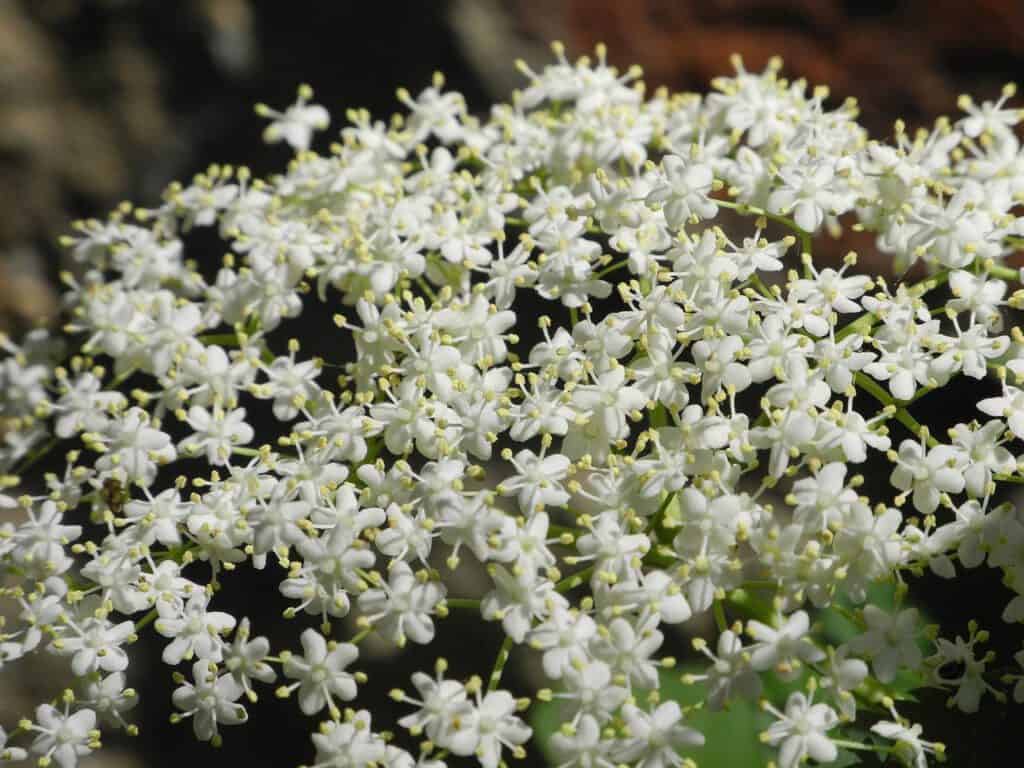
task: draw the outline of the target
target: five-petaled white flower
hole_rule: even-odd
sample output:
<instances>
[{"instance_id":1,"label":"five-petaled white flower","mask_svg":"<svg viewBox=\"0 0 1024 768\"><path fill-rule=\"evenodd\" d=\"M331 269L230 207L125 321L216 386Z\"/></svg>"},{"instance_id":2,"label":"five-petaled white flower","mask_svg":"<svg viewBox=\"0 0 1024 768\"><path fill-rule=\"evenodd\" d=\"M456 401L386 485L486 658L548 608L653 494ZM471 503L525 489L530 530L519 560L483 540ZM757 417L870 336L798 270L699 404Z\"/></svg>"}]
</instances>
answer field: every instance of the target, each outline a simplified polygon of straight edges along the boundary
<instances>
[{"instance_id":1,"label":"five-petaled white flower","mask_svg":"<svg viewBox=\"0 0 1024 768\"><path fill-rule=\"evenodd\" d=\"M358 649L353 644L328 642L317 630L305 629L301 636L303 651L301 656L292 654L286 658L283 669L285 676L298 681L278 689L285 693L289 693L298 687L299 708L307 715L315 714L327 706L333 715L339 711L334 698L350 702L356 695L358 674L346 671L348 666L358 658Z\"/></svg>"}]
</instances>

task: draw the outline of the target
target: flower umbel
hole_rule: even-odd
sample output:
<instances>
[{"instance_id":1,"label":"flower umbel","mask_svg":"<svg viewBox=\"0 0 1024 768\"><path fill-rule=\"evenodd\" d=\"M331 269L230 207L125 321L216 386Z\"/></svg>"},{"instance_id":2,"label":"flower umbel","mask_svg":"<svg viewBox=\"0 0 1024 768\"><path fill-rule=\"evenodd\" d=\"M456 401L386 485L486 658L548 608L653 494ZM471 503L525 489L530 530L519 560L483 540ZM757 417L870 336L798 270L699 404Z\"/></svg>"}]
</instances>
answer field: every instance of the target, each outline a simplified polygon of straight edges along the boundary
<instances>
[{"instance_id":1,"label":"flower umbel","mask_svg":"<svg viewBox=\"0 0 1024 768\"><path fill-rule=\"evenodd\" d=\"M326 154L314 141L332 122L307 85L284 112L259 105L267 140L295 150L283 171L258 180L249 169L220 165L168 189L158 204L79 223L65 241L79 269L65 278L65 327L0 340L0 594L0 667L43 653L64 659L75 685L0 732L0 763L24 759L71 768L100 747L100 730L136 732L131 711L140 696L161 695L155 678L136 692L134 642L145 633L160 636L177 722L191 717L195 737L219 745L225 727L243 725L267 688L321 723L312 735L315 766L501 767L540 740L565 768L681 768L712 743L694 709L720 716L764 696L763 762L786 768L870 750L920 768L945 752L892 706L913 687L942 687L963 714L1024 698L1024 683L975 621L951 641L913 604L911 583L986 566L1002 573L1003 623L1024 621L1024 519L1001 489L1024 483L1024 337L1009 312L1024 306L1021 275L1007 260L1024 245L1024 165L1012 86L995 102L960 101L963 116L884 142L869 137L851 100L834 107L826 89L780 78L781 63L716 79L708 96L645 92L638 69L616 70L603 47L573 62L556 43L554 63L536 72L524 63L525 89L478 117L439 74L416 95L399 88L404 113L386 121L354 109ZM845 228L869 232L875 255L925 275L894 282L858 272L857 253L829 261L827 241ZM412 692L391 691L400 712L358 710L375 696L372 645L408 652ZM228 585L244 593L254 572L277 593L293 633L234 615ZM458 632L454 614L499 633L490 669L450 670L437 646L491 635ZM963 379L967 413L932 427L925 399ZM189 235L222 240L224 259L207 270ZM665 680L676 671L699 703L683 706ZM335 324L311 329L310 304L325 304ZM692 640L693 653L675 658L677 624ZM851 629L841 644L832 630L839 619Z\"/></svg>"}]
</instances>

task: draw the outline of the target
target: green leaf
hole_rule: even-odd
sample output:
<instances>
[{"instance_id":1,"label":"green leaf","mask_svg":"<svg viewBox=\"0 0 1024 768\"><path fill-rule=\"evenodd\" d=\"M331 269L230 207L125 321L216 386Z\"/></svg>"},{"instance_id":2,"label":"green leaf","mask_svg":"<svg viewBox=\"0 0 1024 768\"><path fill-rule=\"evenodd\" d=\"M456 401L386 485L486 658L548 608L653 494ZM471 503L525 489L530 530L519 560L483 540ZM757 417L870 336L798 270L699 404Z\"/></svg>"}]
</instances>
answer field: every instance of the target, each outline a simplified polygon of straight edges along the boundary
<instances>
[{"instance_id":1,"label":"green leaf","mask_svg":"<svg viewBox=\"0 0 1024 768\"><path fill-rule=\"evenodd\" d=\"M683 752L687 756L691 757L703 768L762 768L773 755L773 751L760 742L759 734L770 722L771 718L760 710L756 703L743 700L732 701L727 710L715 711L700 709L689 712L686 718L687 724L699 730L705 736L705 746ZM706 686L700 683L685 685L679 678L679 670L662 671L660 693L662 700L677 700L683 707L696 705L707 698ZM693 667L692 672L704 671L700 668Z\"/></svg>"}]
</instances>

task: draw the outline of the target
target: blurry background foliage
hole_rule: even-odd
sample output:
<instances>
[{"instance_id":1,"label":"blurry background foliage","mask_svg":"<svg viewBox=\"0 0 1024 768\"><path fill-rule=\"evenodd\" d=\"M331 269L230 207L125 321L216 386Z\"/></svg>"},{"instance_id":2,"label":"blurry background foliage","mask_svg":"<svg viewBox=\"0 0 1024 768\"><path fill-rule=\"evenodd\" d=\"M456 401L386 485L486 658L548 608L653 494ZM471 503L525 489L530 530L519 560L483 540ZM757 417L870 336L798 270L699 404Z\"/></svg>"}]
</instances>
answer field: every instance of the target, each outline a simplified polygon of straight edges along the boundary
<instances>
[{"instance_id":1,"label":"blurry background foliage","mask_svg":"<svg viewBox=\"0 0 1024 768\"><path fill-rule=\"evenodd\" d=\"M55 241L75 218L102 216L122 199L152 205L170 180L189 178L212 162L250 165L258 175L275 171L287 160L286 149L261 144L262 123L251 111L258 100L280 107L292 102L297 83L309 82L333 113L336 129L347 107L365 107L378 116L395 111L394 89L401 85L417 91L439 68L477 113L522 83L511 62L519 56L536 68L548 61L548 41L561 38L576 55L604 40L618 65L642 64L648 86L705 91L711 77L729 72L728 56L740 51L749 69L761 69L771 55L783 55L786 75L829 84L836 99L855 96L871 133L888 136L898 115L913 129L953 110L959 92L993 99L1004 82L1024 77L1024 3L1019 0L574 0L408 0L0 0L0 330L18 332L39 321L59 322L55 275L67 265ZM228 734L220 754L167 723L170 689L157 647L140 641L133 652L153 659L154 680L144 679L146 664L132 665L143 700L136 714L143 734L135 740L114 739L89 765L111 767L245 764L249 768L296 765L309 755L307 734L314 724L286 702L262 702L245 732ZM979 716L967 718L946 711L942 692L925 691L906 713L925 723L927 734L956 744L959 766L1015 765L1017 710L986 701ZM969 617L997 630L1003 597L995 576L981 568L956 581L913 585L912 599L949 634L963 633ZM766 762L756 734L766 721L756 707L738 705L724 713L691 713L709 743L694 756L704 768L745 768ZM297 629L281 620L273 574L249 572L224 589L226 608L268 630L274 647L294 646ZM494 626L452 617L430 650L451 657L453 674L466 676L489 668L501 638ZM0 720L8 722L60 685L58 667L44 659L0 672ZM359 703L389 721L393 706L385 693L433 661L408 655L398 664L380 649ZM680 668L664 674L661 695L692 705L700 691L677 682L696 660L682 631L668 636L662 652L680 658ZM833 257L855 248L865 269L886 270L866 240L847 233L840 242L817 247ZM514 652L507 679L520 689L543 687L529 653ZM935 421L942 428L975 415L957 412L955 387L933 402ZM532 723L543 739L558 724L557 706L537 706ZM827 614L822 626L838 640L851 629L838 614ZM544 766L546 756L534 748L525 763ZM220 259L217 251L192 258ZM463 593L472 594L472 574Z\"/></svg>"}]
</instances>

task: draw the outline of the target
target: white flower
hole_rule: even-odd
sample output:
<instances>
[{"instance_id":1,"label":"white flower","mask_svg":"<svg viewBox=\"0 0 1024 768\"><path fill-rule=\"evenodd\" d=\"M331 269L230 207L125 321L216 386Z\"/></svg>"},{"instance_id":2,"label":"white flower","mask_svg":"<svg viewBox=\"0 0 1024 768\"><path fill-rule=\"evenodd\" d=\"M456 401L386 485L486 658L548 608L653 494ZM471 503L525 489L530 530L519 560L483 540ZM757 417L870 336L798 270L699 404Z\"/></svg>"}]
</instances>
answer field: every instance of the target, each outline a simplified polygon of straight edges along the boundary
<instances>
[{"instance_id":1,"label":"white flower","mask_svg":"<svg viewBox=\"0 0 1024 768\"><path fill-rule=\"evenodd\" d=\"M900 668L916 669L924 657L916 642L920 631L916 609L909 608L892 615L869 603L863 610L867 631L851 639L848 644L852 651L871 660L873 674L884 683L891 682Z\"/></svg>"},{"instance_id":2,"label":"white flower","mask_svg":"<svg viewBox=\"0 0 1024 768\"><path fill-rule=\"evenodd\" d=\"M639 570L640 559L650 548L651 542L647 535L639 534L626 534L619 521L611 515L602 515L593 525L589 531L577 540L577 546L580 556L577 561L594 560L595 569L612 574L624 580L633 575Z\"/></svg>"},{"instance_id":3,"label":"white flower","mask_svg":"<svg viewBox=\"0 0 1024 768\"><path fill-rule=\"evenodd\" d=\"M790 297L804 303L812 311L816 309L844 313L855 313L861 311L861 306L857 301L873 284L872 279L865 275L845 276L848 263L837 271L828 267L819 271L809 263L811 277L794 281L790 286Z\"/></svg>"},{"instance_id":4,"label":"white flower","mask_svg":"<svg viewBox=\"0 0 1024 768\"><path fill-rule=\"evenodd\" d=\"M38 734L30 747L30 753L41 760L45 758L54 761L61 768L75 768L80 758L91 754L99 745L99 732L95 730L96 714L91 708L80 708L72 714L66 704L63 712L52 705L44 704L36 708L35 720L30 729Z\"/></svg>"},{"instance_id":5,"label":"white flower","mask_svg":"<svg viewBox=\"0 0 1024 768\"><path fill-rule=\"evenodd\" d=\"M1016 679L1013 691L1013 698L1016 703L1020 703L1024 702L1024 675L1013 675L1011 679ZM1014 654L1014 660L1020 668L1024 668L1024 649Z\"/></svg>"},{"instance_id":6,"label":"white flower","mask_svg":"<svg viewBox=\"0 0 1024 768\"><path fill-rule=\"evenodd\" d=\"M62 572L68 568L71 562L64 547L79 538L82 532L82 526L64 524L64 516L59 506L50 499L42 503L37 510L28 510L27 519L8 536L13 545L11 552L14 562L23 566L40 566L55 572Z\"/></svg>"},{"instance_id":7,"label":"white flower","mask_svg":"<svg viewBox=\"0 0 1024 768\"><path fill-rule=\"evenodd\" d=\"M506 690L489 691L481 700L478 693L475 707L461 720L457 733L450 729L442 743L447 743L452 753L463 756L474 755L483 768L498 768L503 747L512 750L514 754L520 754L521 746L530 738L532 731L516 714L518 707L516 699Z\"/></svg>"},{"instance_id":8,"label":"white flower","mask_svg":"<svg viewBox=\"0 0 1024 768\"><path fill-rule=\"evenodd\" d=\"M995 473L1012 474L1016 468L1016 461L1012 453L1001 445L1007 440L1004 436L1005 424L997 420L993 420L980 427L975 424L956 424L949 432L954 442L965 454L968 466L963 470L966 493L975 498L982 498L989 493L989 485Z\"/></svg>"},{"instance_id":9,"label":"white flower","mask_svg":"<svg viewBox=\"0 0 1024 768\"><path fill-rule=\"evenodd\" d=\"M759 694L762 686L760 676L751 668L751 658L748 649L744 648L741 637L731 629L727 629L719 635L715 652L711 652L703 638L694 638L693 647L712 662L704 674L687 676L683 680L704 681L708 687L708 704L715 709L721 709L736 695L753 700Z\"/></svg>"},{"instance_id":10,"label":"white flower","mask_svg":"<svg viewBox=\"0 0 1024 768\"><path fill-rule=\"evenodd\" d=\"M769 197L767 207L773 212L792 216L797 225L806 232L814 232L821 228L825 215L835 213L840 202L832 186L835 170L830 160L823 160L812 164L786 167L777 171L782 183Z\"/></svg>"},{"instance_id":11,"label":"white flower","mask_svg":"<svg viewBox=\"0 0 1024 768\"><path fill-rule=\"evenodd\" d=\"M786 500L794 504L794 521L810 530L817 531L829 528L830 524L841 519L846 508L858 499L857 493L851 488L845 487L846 466L840 463L830 463L821 468L813 477L794 482L791 497Z\"/></svg>"},{"instance_id":12,"label":"white flower","mask_svg":"<svg viewBox=\"0 0 1024 768\"><path fill-rule=\"evenodd\" d=\"M621 365L600 375L595 384L578 386L573 392L573 403L579 407L590 412L590 420L600 424L602 432L612 441L625 437L628 433L627 417L645 406L647 399L640 390L633 386L625 384L626 368Z\"/></svg>"},{"instance_id":13,"label":"white flower","mask_svg":"<svg viewBox=\"0 0 1024 768\"><path fill-rule=\"evenodd\" d=\"M433 532L431 532L432 524L425 515L423 509L419 509L415 518L405 513L399 505L391 503L386 510L388 526L375 535L374 544L384 555L395 560L415 557L425 566L432 547Z\"/></svg>"},{"instance_id":14,"label":"white flower","mask_svg":"<svg viewBox=\"0 0 1024 768\"><path fill-rule=\"evenodd\" d=\"M124 673L116 672L99 679L90 681L87 687L84 702L96 711L107 723L127 729L131 727L124 718L123 713L134 707L138 702L138 693L133 689L127 687Z\"/></svg>"},{"instance_id":15,"label":"white flower","mask_svg":"<svg viewBox=\"0 0 1024 768\"><path fill-rule=\"evenodd\" d=\"M434 625L431 616L436 606L444 597L446 591L443 585L435 581L423 580L416 575L406 562L394 561L388 573L388 582L377 588L371 588L361 594L358 601L360 609L372 626L401 647L405 645L407 639L419 644L429 644L434 638Z\"/></svg>"},{"instance_id":16,"label":"white flower","mask_svg":"<svg viewBox=\"0 0 1024 768\"><path fill-rule=\"evenodd\" d=\"M257 112L260 116L273 118L273 122L268 125L263 134L264 140L271 144L283 140L298 152L308 150L314 130L325 130L329 124L329 115L326 109L320 105L307 103L313 96L313 90L308 86L304 85L299 88L296 103L290 106L282 113L263 105L257 105Z\"/></svg>"},{"instance_id":17,"label":"white flower","mask_svg":"<svg viewBox=\"0 0 1024 768\"><path fill-rule=\"evenodd\" d=\"M538 456L528 449L523 449L513 456L510 451L502 457L515 468L517 473L503 480L496 490L503 495L516 495L520 509L527 514L532 514L541 510L546 506L561 507L569 501L570 495L565 491L562 483L572 465L570 459L560 454L545 455Z\"/></svg>"},{"instance_id":18,"label":"white flower","mask_svg":"<svg viewBox=\"0 0 1024 768\"><path fill-rule=\"evenodd\" d=\"M509 310L499 310L481 295L477 294L470 304L463 306L455 305L436 314L435 323L440 328L446 330L459 340L458 347L463 359L473 364L486 360L491 364L504 362L507 355L506 333L516 322L516 313Z\"/></svg>"},{"instance_id":19,"label":"white flower","mask_svg":"<svg viewBox=\"0 0 1024 768\"><path fill-rule=\"evenodd\" d=\"M867 448L871 447L876 450L885 452L890 448L891 442L888 436L877 431L877 426L886 416L885 412L868 420L855 410L851 397L846 412L833 412L837 428L823 442L823 447L837 451L839 457L854 463L864 462L867 458Z\"/></svg>"},{"instance_id":20,"label":"white flower","mask_svg":"<svg viewBox=\"0 0 1024 768\"><path fill-rule=\"evenodd\" d=\"M1004 108L1006 101L1014 95L1017 89L1013 86L1006 86L997 102L985 101L979 106L968 96L964 95L958 101L958 107L967 113L967 117L962 118L959 122L964 134L972 138L976 138L987 132L1000 139L1007 135L1012 135L1012 130L1020 121L1019 109Z\"/></svg>"},{"instance_id":21,"label":"white flower","mask_svg":"<svg viewBox=\"0 0 1024 768\"><path fill-rule=\"evenodd\" d=\"M356 695L358 673L354 674L346 671L347 667L358 658L358 649L350 643L330 643L318 632L311 628L303 631L301 638L303 652L302 656L290 655L286 658L283 669L285 676L299 681L282 688L286 693L298 688L298 703L303 714L312 715L327 707L333 713L339 711L333 697L346 701L354 699Z\"/></svg>"},{"instance_id":22,"label":"white flower","mask_svg":"<svg viewBox=\"0 0 1024 768\"><path fill-rule=\"evenodd\" d=\"M439 660L436 670L436 677L431 677L422 672L417 672L412 675L412 681L420 696L419 700L411 697L401 691L392 692L392 698L403 703L407 702L419 707L419 711L401 718L398 722L414 736L424 733L434 742L442 745L448 743L449 734L455 725L471 715L472 705L467 696L465 686L457 681L442 679L447 664Z\"/></svg>"},{"instance_id":23,"label":"white flower","mask_svg":"<svg viewBox=\"0 0 1024 768\"><path fill-rule=\"evenodd\" d=\"M319 732L312 734L311 738L316 750L316 765L343 768L350 766L368 766L381 764L387 754L387 745L383 738L371 730L370 713L365 710L360 710L346 717L344 722L327 721Z\"/></svg>"},{"instance_id":24,"label":"white flower","mask_svg":"<svg viewBox=\"0 0 1024 768\"><path fill-rule=\"evenodd\" d=\"M60 655L71 655L71 669L76 676L85 677L90 673L101 670L105 672L120 672L126 670L129 662L127 654L121 646L134 637L134 626L132 621L121 622L116 625L104 618L100 618L83 612L79 624L66 617L66 622L75 634L62 637L56 647Z\"/></svg>"},{"instance_id":25,"label":"white flower","mask_svg":"<svg viewBox=\"0 0 1024 768\"><path fill-rule=\"evenodd\" d=\"M595 657L604 661L621 673L626 675L631 685L645 689L653 689L658 687L658 675L657 666L650 657L661 647L663 639L662 633L654 629L651 622L634 627L624 618L616 618L606 627L601 627L596 638L591 643L591 651Z\"/></svg>"},{"instance_id":26,"label":"white flower","mask_svg":"<svg viewBox=\"0 0 1024 768\"><path fill-rule=\"evenodd\" d=\"M249 700L255 701L256 695L252 688L252 681L258 681L266 684L273 683L277 676L275 671L265 660L270 651L269 640L264 637L250 638L250 623L248 618L243 618L238 625L231 645L226 647L224 653L224 667L242 687Z\"/></svg>"},{"instance_id":27,"label":"white flower","mask_svg":"<svg viewBox=\"0 0 1024 768\"><path fill-rule=\"evenodd\" d=\"M955 270L949 274L949 286L954 298L946 305L952 310L959 313L970 312L982 324L990 330L997 331L1002 328L1002 316L1000 310L1007 287L1005 281L989 279L983 274L975 275L962 270Z\"/></svg>"},{"instance_id":28,"label":"white flower","mask_svg":"<svg viewBox=\"0 0 1024 768\"><path fill-rule=\"evenodd\" d=\"M904 542L898 531L904 519L899 509L892 507L873 510L866 504L859 501L850 505L845 511L835 536L834 551L841 559L847 571L847 588L852 599L858 602L865 600L868 586L905 560Z\"/></svg>"},{"instance_id":29,"label":"white flower","mask_svg":"<svg viewBox=\"0 0 1024 768\"><path fill-rule=\"evenodd\" d=\"M413 143L421 142L431 134L435 135L441 142L450 143L458 140L464 135L461 120L467 110L462 95L456 92L443 93L444 78L439 73L435 75L433 84L422 91L414 101L404 89L398 89L398 99L411 110L410 128L413 132Z\"/></svg>"},{"instance_id":30,"label":"white flower","mask_svg":"<svg viewBox=\"0 0 1024 768\"><path fill-rule=\"evenodd\" d=\"M508 435L517 441L526 441L539 434L566 435L577 416L577 411L569 405L570 399L569 395L558 389L552 383L540 379L534 374L530 374L529 385L524 388L524 396L522 402L515 411L515 418ZM569 356L563 356L560 362L565 362Z\"/></svg>"},{"instance_id":31,"label":"white flower","mask_svg":"<svg viewBox=\"0 0 1024 768\"><path fill-rule=\"evenodd\" d=\"M810 627L809 615L804 611L797 611L790 615L777 629L754 620L747 623L747 632L756 642L750 649L751 666L758 671L773 669L784 679L791 679L799 673L800 662L817 662L826 658L826 654L806 636Z\"/></svg>"},{"instance_id":32,"label":"white flower","mask_svg":"<svg viewBox=\"0 0 1024 768\"><path fill-rule=\"evenodd\" d=\"M591 715L584 715L574 726L567 724L551 735L551 747L557 757L559 766L584 768L612 765L609 754L616 744L604 738L597 720Z\"/></svg>"},{"instance_id":33,"label":"white flower","mask_svg":"<svg viewBox=\"0 0 1024 768\"><path fill-rule=\"evenodd\" d=\"M121 392L103 390L103 382L89 371L79 376L61 397L55 407L59 414L53 430L58 437L67 438L80 431L98 432L104 429L109 422L109 414L116 412L128 402Z\"/></svg>"},{"instance_id":34,"label":"white flower","mask_svg":"<svg viewBox=\"0 0 1024 768\"><path fill-rule=\"evenodd\" d=\"M548 580L529 571L514 568L511 572L499 564L492 564L488 571L494 581L495 589L485 595L481 602L481 615L487 620L501 620L505 633L517 643L522 643L535 618L543 618L553 610L555 605L564 599L554 591L554 585Z\"/></svg>"},{"instance_id":35,"label":"white flower","mask_svg":"<svg viewBox=\"0 0 1024 768\"><path fill-rule=\"evenodd\" d=\"M490 277L485 286L487 293L499 309L507 309L513 305L518 288L531 286L536 279L536 271L530 261L530 250L524 243L520 243L505 255L503 244L499 241L498 247L499 255L490 265Z\"/></svg>"},{"instance_id":36,"label":"white flower","mask_svg":"<svg viewBox=\"0 0 1024 768\"><path fill-rule=\"evenodd\" d=\"M558 697L575 703L576 713L574 722L587 714L592 714L602 722L606 722L613 712L629 699L629 690L613 680L613 672L609 665L599 660L581 660L570 665L564 670L563 680L567 691Z\"/></svg>"},{"instance_id":37,"label":"white flower","mask_svg":"<svg viewBox=\"0 0 1024 768\"><path fill-rule=\"evenodd\" d=\"M211 412L201 406L192 406L187 413L187 422L196 433L186 438L177 446L183 455L195 455L204 451L207 459L213 465L222 465L227 463L233 447L251 442L255 433L252 427L245 421L246 413L244 407L225 412L216 407Z\"/></svg>"},{"instance_id":38,"label":"white flower","mask_svg":"<svg viewBox=\"0 0 1024 768\"><path fill-rule=\"evenodd\" d=\"M195 592L182 607L161 599L156 603L159 615L154 625L158 633L173 640L164 649L162 656L165 663L175 665L183 660L190 660L194 656L199 659L217 663L221 662L224 644L221 636L235 627L236 619L229 614L217 611L207 611L209 600L205 592Z\"/></svg>"},{"instance_id":39,"label":"white flower","mask_svg":"<svg viewBox=\"0 0 1024 768\"><path fill-rule=\"evenodd\" d=\"M745 347L743 341L738 335L728 335L714 341L701 340L695 343L691 348L696 366L700 369L702 383L701 400L705 402L722 388L733 388L737 391L741 391L749 387L752 379L750 370L738 360Z\"/></svg>"},{"instance_id":40,"label":"white flower","mask_svg":"<svg viewBox=\"0 0 1024 768\"><path fill-rule=\"evenodd\" d=\"M875 353L860 350L864 338L857 334L851 334L840 341L830 338L823 338L816 342L814 349L814 356L821 368L825 369L825 380L836 394L847 393L854 381L855 373L871 363L875 357Z\"/></svg>"},{"instance_id":41,"label":"white flower","mask_svg":"<svg viewBox=\"0 0 1024 768\"><path fill-rule=\"evenodd\" d=\"M955 338L942 337L935 348L943 353L932 361L931 369L937 383L944 383L959 370L973 379L981 379L985 377L989 363L1002 356L1010 346L1010 339L1005 336L989 337L987 328L981 324L973 324L966 330L962 330L958 321L953 317L953 323L956 334Z\"/></svg>"},{"instance_id":42,"label":"white flower","mask_svg":"<svg viewBox=\"0 0 1024 768\"><path fill-rule=\"evenodd\" d=\"M321 367L320 362L316 360L296 361L294 351L297 345L290 345L290 355L286 357L278 357L265 370L268 380L254 389L254 394L260 397L274 397L273 407L275 417L282 421L288 421L300 413L297 404L313 398L318 390L315 380L320 375Z\"/></svg>"},{"instance_id":43,"label":"white flower","mask_svg":"<svg viewBox=\"0 0 1024 768\"><path fill-rule=\"evenodd\" d=\"M682 764L677 750L704 746L704 736L697 730L682 723L683 715L679 704L673 700L661 704L652 712L647 712L629 703L623 707L623 717L628 728L629 736L615 752L616 759L628 762L641 768L664 768Z\"/></svg>"},{"instance_id":44,"label":"white flower","mask_svg":"<svg viewBox=\"0 0 1024 768\"><path fill-rule=\"evenodd\" d=\"M795 768L807 758L823 763L833 762L838 754L838 747L827 737L827 732L836 726L839 720L834 710L826 704L813 704L813 697L809 698L799 691L795 691L788 696L784 713L769 705L765 706L777 719L762 735L763 740L773 746L779 746L779 768Z\"/></svg>"},{"instance_id":45,"label":"white flower","mask_svg":"<svg viewBox=\"0 0 1024 768\"><path fill-rule=\"evenodd\" d=\"M717 205L709 196L714 180L713 169L705 163L698 161L689 162L676 155L667 155L662 161L661 167L666 181L655 185L647 195L646 200L648 204L661 204L669 227L675 230L682 228L694 217L701 219L709 219L714 217L718 210Z\"/></svg>"},{"instance_id":46,"label":"white flower","mask_svg":"<svg viewBox=\"0 0 1024 768\"><path fill-rule=\"evenodd\" d=\"M104 454L96 461L98 470L124 476L129 481L148 487L154 482L158 467L176 459L176 452L168 434L150 426L151 420L149 414L140 408L132 407L120 418L110 422L102 432L95 435L97 443L104 448Z\"/></svg>"},{"instance_id":47,"label":"white flower","mask_svg":"<svg viewBox=\"0 0 1024 768\"><path fill-rule=\"evenodd\" d=\"M987 692L992 691L999 697L1003 695L985 680L986 667L992 656L986 655L978 657L975 646L988 638L988 632L978 632L977 622L971 621L969 625L969 637L965 641L961 636L957 636L954 642L941 638L936 638L936 653L924 661L932 668L932 675L937 685L956 687L956 693L949 699L949 703L965 713L975 713L979 709L981 697ZM952 673L947 669L952 664Z\"/></svg>"},{"instance_id":48,"label":"white flower","mask_svg":"<svg viewBox=\"0 0 1024 768\"><path fill-rule=\"evenodd\" d=\"M515 536L515 542L517 549L517 563L519 567L547 570L555 566L558 561L549 546L558 539L548 537L550 518L546 512L538 512L519 524Z\"/></svg>"},{"instance_id":49,"label":"white flower","mask_svg":"<svg viewBox=\"0 0 1024 768\"><path fill-rule=\"evenodd\" d=\"M977 403L977 408L988 415L1006 419L1010 430L1017 438L1024 439L1024 391L1014 386L1004 384L1002 396L983 399Z\"/></svg>"},{"instance_id":50,"label":"white flower","mask_svg":"<svg viewBox=\"0 0 1024 768\"><path fill-rule=\"evenodd\" d=\"M924 254L945 268L962 269L978 258L995 258L1000 248L990 240L995 226L990 214L980 205L987 191L975 180L966 180L945 205L937 203L924 205L917 215L922 224L919 232L909 240L908 246L916 253Z\"/></svg>"},{"instance_id":51,"label":"white flower","mask_svg":"<svg viewBox=\"0 0 1024 768\"><path fill-rule=\"evenodd\" d=\"M821 687L831 693L834 698L840 717L848 721L852 721L856 718L857 706L857 700L853 692L866 679L869 670L865 662L857 658L847 658L847 649L843 648L838 650L829 648L827 675L821 678Z\"/></svg>"},{"instance_id":52,"label":"white flower","mask_svg":"<svg viewBox=\"0 0 1024 768\"><path fill-rule=\"evenodd\" d=\"M173 692L172 699L175 706L184 712L174 717L174 721L191 716L193 720L193 729L197 740L219 742L219 725L238 725L247 722L247 713L243 705L236 703L243 693L243 687L229 674L219 675L216 666L204 660L194 662L192 669L192 682L185 681Z\"/></svg>"},{"instance_id":53,"label":"white flower","mask_svg":"<svg viewBox=\"0 0 1024 768\"><path fill-rule=\"evenodd\" d=\"M588 642L597 633L597 625L590 616L561 607L556 607L548 618L530 631L528 643L531 647L543 651L542 663L545 674L552 679L560 679L574 661L586 658L585 650Z\"/></svg>"},{"instance_id":54,"label":"white flower","mask_svg":"<svg viewBox=\"0 0 1024 768\"><path fill-rule=\"evenodd\" d=\"M988 536L988 529L992 520L985 506L974 498L965 502L956 509L956 519L937 528L933 535L943 542L948 550L955 547L957 559L964 568L975 568L985 561L986 553L986 540ZM941 560L941 556L935 559Z\"/></svg>"},{"instance_id":55,"label":"white flower","mask_svg":"<svg viewBox=\"0 0 1024 768\"><path fill-rule=\"evenodd\" d=\"M786 409L778 409L773 413L771 426L753 428L750 433L750 442L755 447L769 450L769 473L775 477L781 477L786 470L795 450L798 454L814 436L815 422L811 415L803 411Z\"/></svg>"},{"instance_id":56,"label":"white flower","mask_svg":"<svg viewBox=\"0 0 1024 768\"><path fill-rule=\"evenodd\" d=\"M961 451L951 446L941 445L926 450L923 441L903 440L897 453L890 453L890 458L897 464L890 477L890 482L898 489L913 492L912 500L916 509L923 513L931 513L938 507L942 493L959 493L964 489L965 481L962 469L965 457Z\"/></svg>"},{"instance_id":57,"label":"white flower","mask_svg":"<svg viewBox=\"0 0 1024 768\"><path fill-rule=\"evenodd\" d=\"M880 721L871 726L871 731L885 738L895 742L895 753L903 763L914 768L927 768L928 764L927 754L943 755L945 750L942 744L934 742L928 742L920 738L923 728L919 723L911 725L903 721Z\"/></svg>"}]
</instances>

